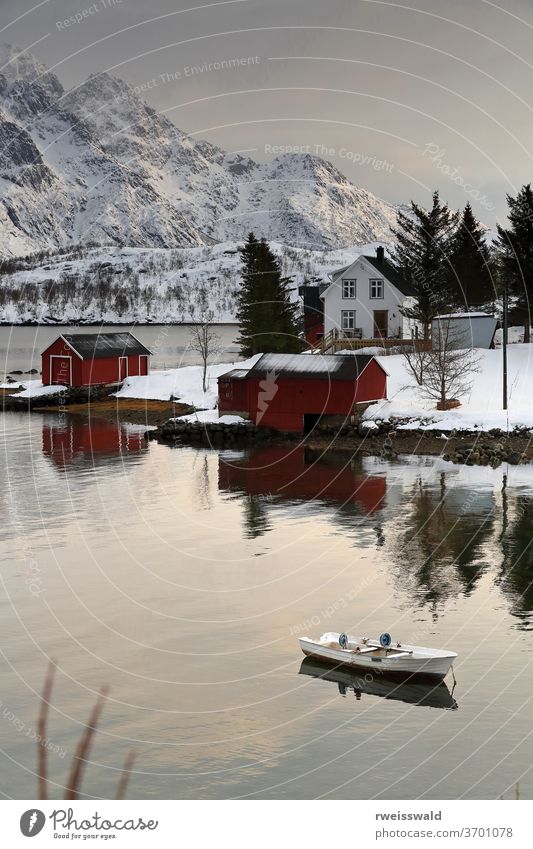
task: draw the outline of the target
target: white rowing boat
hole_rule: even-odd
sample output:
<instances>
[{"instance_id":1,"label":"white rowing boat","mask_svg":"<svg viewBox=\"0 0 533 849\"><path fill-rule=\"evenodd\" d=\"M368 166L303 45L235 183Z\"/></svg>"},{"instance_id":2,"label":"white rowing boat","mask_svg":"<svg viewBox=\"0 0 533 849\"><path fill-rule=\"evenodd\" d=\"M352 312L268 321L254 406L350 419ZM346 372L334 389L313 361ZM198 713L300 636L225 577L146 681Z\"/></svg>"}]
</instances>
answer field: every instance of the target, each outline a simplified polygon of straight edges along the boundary
<instances>
[{"instance_id":1,"label":"white rowing boat","mask_svg":"<svg viewBox=\"0 0 533 849\"><path fill-rule=\"evenodd\" d=\"M404 678L413 676L435 680L442 680L451 668L457 656L455 652L399 643L392 645L390 634L382 634L379 640L336 633L325 633L317 640L304 637L299 639L300 647L306 656L319 658L323 661L336 665L343 665L367 671L373 675L392 675Z\"/></svg>"}]
</instances>

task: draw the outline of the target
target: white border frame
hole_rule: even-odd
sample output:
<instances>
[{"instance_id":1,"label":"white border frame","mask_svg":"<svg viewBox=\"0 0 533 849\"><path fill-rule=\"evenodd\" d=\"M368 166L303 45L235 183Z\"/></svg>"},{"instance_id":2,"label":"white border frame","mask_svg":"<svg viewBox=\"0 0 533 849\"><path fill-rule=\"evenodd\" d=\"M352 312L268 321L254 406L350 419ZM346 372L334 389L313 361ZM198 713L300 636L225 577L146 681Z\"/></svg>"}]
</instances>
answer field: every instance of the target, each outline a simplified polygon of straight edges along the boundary
<instances>
[{"instance_id":1,"label":"white border frame","mask_svg":"<svg viewBox=\"0 0 533 849\"><path fill-rule=\"evenodd\" d=\"M129 377L129 370L128 357L129 356L125 355L123 356L119 356L118 359L118 381L120 382L128 377ZM122 359L126 361L126 371L125 378L121 378L121 363Z\"/></svg>"}]
</instances>

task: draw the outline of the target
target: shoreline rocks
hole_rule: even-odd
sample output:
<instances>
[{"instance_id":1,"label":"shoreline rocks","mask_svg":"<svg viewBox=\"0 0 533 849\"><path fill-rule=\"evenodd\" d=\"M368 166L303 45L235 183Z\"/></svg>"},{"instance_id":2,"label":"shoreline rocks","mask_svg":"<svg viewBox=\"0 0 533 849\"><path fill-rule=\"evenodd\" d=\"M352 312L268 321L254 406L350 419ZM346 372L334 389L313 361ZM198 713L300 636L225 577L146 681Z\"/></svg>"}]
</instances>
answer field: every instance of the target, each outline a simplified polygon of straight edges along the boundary
<instances>
[{"instance_id":1,"label":"shoreline rocks","mask_svg":"<svg viewBox=\"0 0 533 849\"><path fill-rule=\"evenodd\" d=\"M290 432L280 431L258 426L250 421L243 421L243 423L227 424L220 422L191 422L179 421L171 419L154 431L146 431L146 438L168 444L201 444L206 446L221 447L228 445L288 441L301 438L301 435Z\"/></svg>"}]
</instances>

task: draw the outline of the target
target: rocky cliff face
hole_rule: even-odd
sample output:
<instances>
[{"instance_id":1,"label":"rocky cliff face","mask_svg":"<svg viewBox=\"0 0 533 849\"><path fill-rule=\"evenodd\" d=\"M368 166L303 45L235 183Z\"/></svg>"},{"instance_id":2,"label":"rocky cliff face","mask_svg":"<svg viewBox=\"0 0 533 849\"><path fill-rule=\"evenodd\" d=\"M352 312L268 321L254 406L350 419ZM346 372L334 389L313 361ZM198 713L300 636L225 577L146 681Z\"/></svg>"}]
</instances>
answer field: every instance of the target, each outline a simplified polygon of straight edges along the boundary
<instances>
[{"instance_id":1,"label":"rocky cliff face","mask_svg":"<svg viewBox=\"0 0 533 849\"><path fill-rule=\"evenodd\" d=\"M395 208L350 183L331 163L309 155L284 155L267 164L258 164L246 157L227 153L208 142L192 139L142 101L126 83L106 73L94 75L77 88L65 93L59 79L33 57L7 45L0 46L0 215L0 255L15 255L82 242L149 247L185 247L241 238L251 229L269 239L312 249L332 248L381 239L390 241L390 227L395 221Z\"/></svg>"}]
</instances>

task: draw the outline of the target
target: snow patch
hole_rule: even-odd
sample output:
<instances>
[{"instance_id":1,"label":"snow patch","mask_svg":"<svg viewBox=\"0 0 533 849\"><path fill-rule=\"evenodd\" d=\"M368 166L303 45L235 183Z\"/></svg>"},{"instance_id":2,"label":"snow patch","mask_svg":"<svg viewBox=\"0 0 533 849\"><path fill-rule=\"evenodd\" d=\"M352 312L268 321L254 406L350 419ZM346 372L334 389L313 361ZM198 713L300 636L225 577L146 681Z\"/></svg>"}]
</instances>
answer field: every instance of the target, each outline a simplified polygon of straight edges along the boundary
<instances>
[{"instance_id":1,"label":"snow patch","mask_svg":"<svg viewBox=\"0 0 533 849\"><path fill-rule=\"evenodd\" d=\"M397 427L400 429L425 429L429 431L472 430L480 431L498 428L505 430L508 422L510 428L533 427L533 408L530 401L533 396L533 344L518 344L508 347L508 371L509 405L508 414L502 410L502 350L475 349L480 371L474 375L471 391L461 399L461 407L447 411L437 411L433 402L424 400L408 369L403 354L376 358L389 374L387 388L388 400L372 405L363 413L364 421L399 419L409 419Z\"/></svg>"}]
</instances>

